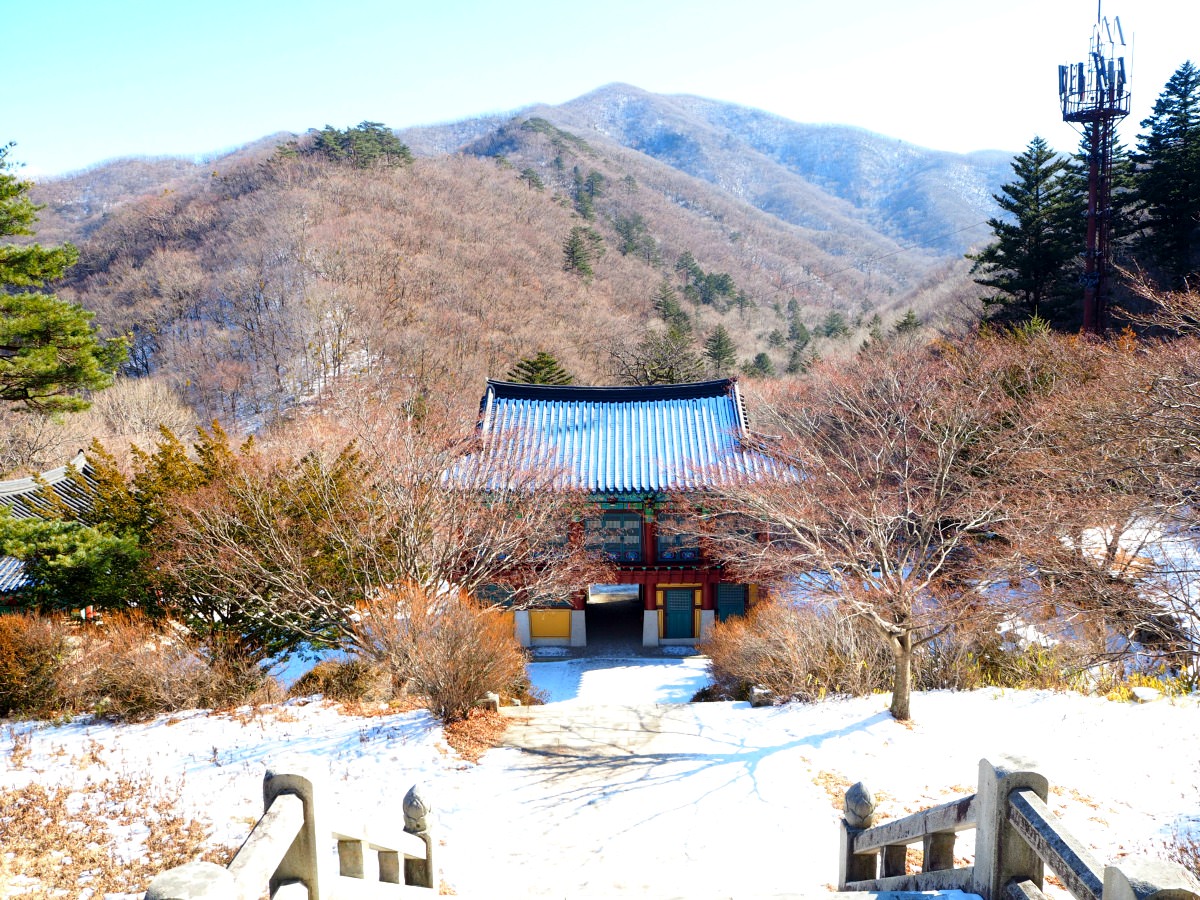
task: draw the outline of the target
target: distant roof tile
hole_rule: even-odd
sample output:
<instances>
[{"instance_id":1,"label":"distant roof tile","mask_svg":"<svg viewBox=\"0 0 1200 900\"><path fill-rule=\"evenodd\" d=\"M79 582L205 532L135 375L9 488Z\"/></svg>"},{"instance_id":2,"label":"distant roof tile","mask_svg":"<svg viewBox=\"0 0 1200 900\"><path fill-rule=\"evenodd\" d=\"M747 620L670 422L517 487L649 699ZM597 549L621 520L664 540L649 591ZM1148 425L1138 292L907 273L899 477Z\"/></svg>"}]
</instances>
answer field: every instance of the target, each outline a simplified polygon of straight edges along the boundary
<instances>
[{"instance_id":1,"label":"distant roof tile","mask_svg":"<svg viewBox=\"0 0 1200 900\"><path fill-rule=\"evenodd\" d=\"M29 581L24 574L24 567L21 561L11 557L0 556L0 595L16 591L29 585Z\"/></svg>"}]
</instances>

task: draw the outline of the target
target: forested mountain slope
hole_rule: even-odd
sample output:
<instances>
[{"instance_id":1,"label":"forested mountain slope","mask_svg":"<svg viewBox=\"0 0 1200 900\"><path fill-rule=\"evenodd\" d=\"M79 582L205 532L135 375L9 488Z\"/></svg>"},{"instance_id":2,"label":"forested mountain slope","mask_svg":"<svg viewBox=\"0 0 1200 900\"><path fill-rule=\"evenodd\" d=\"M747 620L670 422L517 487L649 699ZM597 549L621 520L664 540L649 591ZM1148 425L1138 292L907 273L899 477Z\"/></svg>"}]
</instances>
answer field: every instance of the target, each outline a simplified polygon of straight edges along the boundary
<instances>
[{"instance_id":1,"label":"forested mountain slope","mask_svg":"<svg viewBox=\"0 0 1200 900\"><path fill-rule=\"evenodd\" d=\"M311 153L277 150L287 136L276 136L204 165L157 160L114 163L37 186L43 210L40 238L76 240L82 258L61 293L94 310L104 332L131 335L130 374L168 377L202 414L267 422L307 399L326 395L346 379L404 379L474 399L486 376L502 376L521 358L548 350L586 384L614 380L612 350L663 326L662 295L674 291L696 348L721 324L733 336L737 366L762 353L781 372L798 326L848 346L876 314L886 328L910 306L931 321L969 296L958 251L909 245L902 228L873 225L899 190L885 174L904 161L910 182L937 177L915 148L870 162L861 148L879 146L866 132L827 129L803 156L805 126L695 98L663 98L616 85L554 110L401 133L415 147L430 153L456 142L461 153L420 157L409 166L356 165ZM839 133L858 139L838 145Z\"/></svg>"},{"instance_id":2,"label":"forested mountain slope","mask_svg":"<svg viewBox=\"0 0 1200 900\"><path fill-rule=\"evenodd\" d=\"M560 106L535 106L521 112L521 118L541 117L594 143L611 140L713 184L789 222L814 228L845 229L847 219L855 219L907 245L916 244L938 254L959 254L989 237L983 223L995 210L991 195L1009 175L1010 152L984 151L963 155L927 149L850 126L801 124L759 110L693 96L656 94L623 84L611 84ZM504 125L498 117L491 117L439 126L406 130L401 134L418 152L444 153L470 147Z\"/></svg>"}]
</instances>

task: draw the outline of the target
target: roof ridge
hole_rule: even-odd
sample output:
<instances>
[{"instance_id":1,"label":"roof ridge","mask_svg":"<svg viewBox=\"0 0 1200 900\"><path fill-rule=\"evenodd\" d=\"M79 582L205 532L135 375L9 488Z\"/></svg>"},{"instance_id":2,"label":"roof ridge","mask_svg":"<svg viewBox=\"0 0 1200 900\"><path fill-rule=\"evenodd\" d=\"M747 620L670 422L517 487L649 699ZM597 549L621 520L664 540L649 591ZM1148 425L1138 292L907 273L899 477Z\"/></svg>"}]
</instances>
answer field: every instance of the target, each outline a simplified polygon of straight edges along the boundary
<instances>
[{"instance_id":1,"label":"roof ridge","mask_svg":"<svg viewBox=\"0 0 1200 900\"><path fill-rule=\"evenodd\" d=\"M727 395L736 390L737 378L722 378L708 381L642 386L609 385L605 386L553 385L540 385L489 379L487 383L487 392L500 399L512 399L553 401L586 400L590 402L644 402L656 400L674 400L715 398Z\"/></svg>"}]
</instances>

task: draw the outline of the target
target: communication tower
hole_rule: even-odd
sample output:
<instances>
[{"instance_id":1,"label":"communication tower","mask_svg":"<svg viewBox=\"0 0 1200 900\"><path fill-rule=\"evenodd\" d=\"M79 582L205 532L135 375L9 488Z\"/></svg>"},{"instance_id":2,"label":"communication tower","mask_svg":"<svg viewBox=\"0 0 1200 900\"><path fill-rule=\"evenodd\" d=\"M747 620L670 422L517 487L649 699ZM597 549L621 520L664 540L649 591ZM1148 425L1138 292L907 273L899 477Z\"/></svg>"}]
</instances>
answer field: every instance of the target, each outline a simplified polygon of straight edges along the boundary
<instances>
[{"instance_id":1,"label":"communication tower","mask_svg":"<svg viewBox=\"0 0 1200 900\"><path fill-rule=\"evenodd\" d=\"M1059 66L1059 93L1064 122L1080 124L1087 145L1088 179L1087 232L1082 281L1084 292L1082 329L1086 332L1102 333L1107 325L1107 296L1110 264L1112 165L1116 123L1130 113L1130 103L1125 58L1116 54L1126 46L1119 16L1111 22L1102 15L1099 1L1087 61Z\"/></svg>"}]
</instances>

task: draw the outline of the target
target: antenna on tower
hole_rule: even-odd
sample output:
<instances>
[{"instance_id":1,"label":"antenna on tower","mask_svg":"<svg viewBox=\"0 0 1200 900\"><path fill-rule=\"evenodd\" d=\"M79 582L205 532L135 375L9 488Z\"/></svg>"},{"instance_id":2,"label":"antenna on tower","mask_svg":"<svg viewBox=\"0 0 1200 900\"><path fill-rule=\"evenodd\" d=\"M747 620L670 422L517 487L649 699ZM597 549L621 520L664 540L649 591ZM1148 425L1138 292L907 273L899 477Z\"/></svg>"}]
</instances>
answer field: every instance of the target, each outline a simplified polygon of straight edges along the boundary
<instances>
[{"instance_id":1,"label":"antenna on tower","mask_svg":"<svg viewBox=\"0 0 1200 900\"><path fill-rule=\"evenodd\" d=\"M1082 328L1084 332L1101 333L1106 329L1108 283L1111 264L1111 194L1112 162L1116 123L1130 113L1130 97L1124 56L1117 56L1117 45L1126 46L1119 17L1114 17L1118 41L1114 41L1113 30L1108 19L1102 16L1101 0L1097 2L1097 16L1086 61L1059 67L1059 96L1064 122L1081 125L1088 149L1089 179L1086 246L1084 253Z\"/></svg>"}]
</instances>

